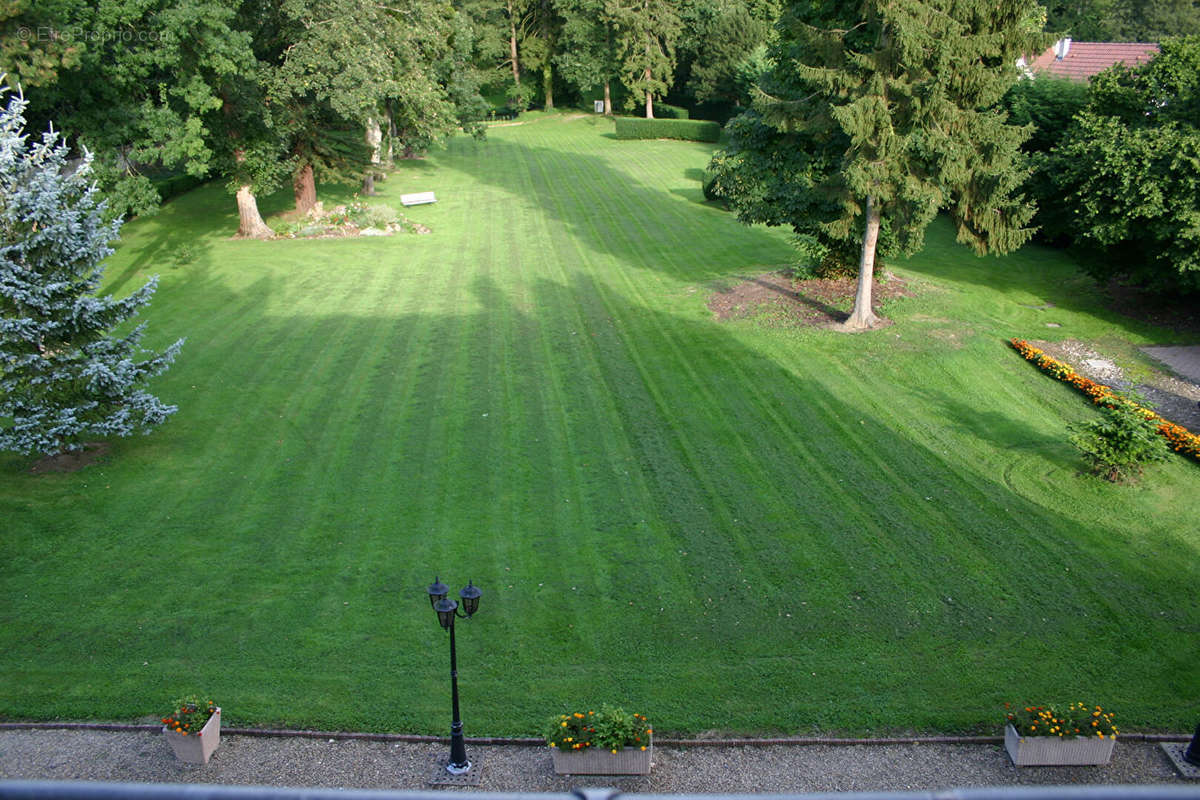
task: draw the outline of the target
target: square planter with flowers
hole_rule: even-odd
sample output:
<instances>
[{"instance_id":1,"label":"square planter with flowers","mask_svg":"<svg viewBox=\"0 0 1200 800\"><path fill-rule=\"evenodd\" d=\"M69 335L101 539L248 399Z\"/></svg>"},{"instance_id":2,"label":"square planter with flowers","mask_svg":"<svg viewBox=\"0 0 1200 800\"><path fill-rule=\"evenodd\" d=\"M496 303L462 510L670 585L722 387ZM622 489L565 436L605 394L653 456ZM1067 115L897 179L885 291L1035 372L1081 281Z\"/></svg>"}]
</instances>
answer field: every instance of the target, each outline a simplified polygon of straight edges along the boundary
<instances>
[{"instance_id":1,"label":"square planter with flowers","mask_svg":"<svg viewBox=\"0 0 1200 800\"><path fill-rule=\"evenodd\" d=\"M1080 703L1071 703L1064 711L1052 706L1022 706L1014 708L1008 705L1005 746L1015 766L1066 766L1107 764L1111 759L1118 731L1113 722L1113 715L1099 706L1090 706Z\"/></svg>"},{"instance_id":2,"label":"square planter with flowers","mask_svg":"<svg viewBox=\"0 0 1200 800\"><path fill-rule=\"evenodd\" d=\"M575 712L556 716L547 723L545 739L552 752L554 767L556 774L649 775L652 764L652 729L644 716L605 705L597 711Z\"/></svg>"},{"instance_id":3,"label":"square planter with flowers","mask_svg":"<svg viewBox=\"0 0 1200 800\"><path fill-rule=\"evenodd\" d=\"M211 701L202 701L193 696L175 702L173 712L162 718L164 735L178 759L187 763L206 764L220 743L220 729L221 709Z\"/></svg>"}]
</instances>

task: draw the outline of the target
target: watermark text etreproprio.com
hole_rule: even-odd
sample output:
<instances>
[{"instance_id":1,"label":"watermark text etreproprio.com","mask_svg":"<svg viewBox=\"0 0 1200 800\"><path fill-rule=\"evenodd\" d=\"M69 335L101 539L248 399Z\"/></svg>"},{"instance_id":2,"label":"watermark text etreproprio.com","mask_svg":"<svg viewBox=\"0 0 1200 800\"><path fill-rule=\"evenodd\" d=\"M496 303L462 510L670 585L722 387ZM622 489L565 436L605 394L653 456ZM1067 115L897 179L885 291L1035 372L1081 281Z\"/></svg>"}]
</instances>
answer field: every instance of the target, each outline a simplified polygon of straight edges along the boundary
<instances>
[{"instance_id":1,"label":"watermark text etreproprio.com","mask_svg":"<svg viewBox=\"0 0 1200 800\"><path fill-rule=\"evenodd\" d=\"M17 31L21 41L79 43L157 43L170 41L171 33L161 30L141 29L89 29L78 26L59 28L47 26L29 27L23 26Z\"/></svg>"}]
</instances>

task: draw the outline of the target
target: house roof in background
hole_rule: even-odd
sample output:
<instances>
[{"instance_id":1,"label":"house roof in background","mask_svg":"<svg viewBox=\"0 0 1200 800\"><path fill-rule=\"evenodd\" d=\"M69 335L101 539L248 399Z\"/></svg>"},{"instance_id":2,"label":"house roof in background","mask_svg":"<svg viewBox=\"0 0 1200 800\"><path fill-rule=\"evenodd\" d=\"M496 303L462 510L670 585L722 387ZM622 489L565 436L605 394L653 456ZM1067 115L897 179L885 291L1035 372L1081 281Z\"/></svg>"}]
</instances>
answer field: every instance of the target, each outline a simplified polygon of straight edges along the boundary
<instances>
[{"instance_id":1,"label":"house roof in background","mask_svg":"<svg viewBox=\"0 0 1200 800\"><path fill-rule=\"evenodd\" d=\"M1091 77L1118 63L1123 63L1132 67L1146 63L1159 53L1159 45L1155 43L1123 43L1079 42L1067 40L1060 41L1038 56L1029 66L1032 71L1084 83ZM1056 55L1066 42L1066 56L1060 59Z\"/></svg>"}]
</instances>

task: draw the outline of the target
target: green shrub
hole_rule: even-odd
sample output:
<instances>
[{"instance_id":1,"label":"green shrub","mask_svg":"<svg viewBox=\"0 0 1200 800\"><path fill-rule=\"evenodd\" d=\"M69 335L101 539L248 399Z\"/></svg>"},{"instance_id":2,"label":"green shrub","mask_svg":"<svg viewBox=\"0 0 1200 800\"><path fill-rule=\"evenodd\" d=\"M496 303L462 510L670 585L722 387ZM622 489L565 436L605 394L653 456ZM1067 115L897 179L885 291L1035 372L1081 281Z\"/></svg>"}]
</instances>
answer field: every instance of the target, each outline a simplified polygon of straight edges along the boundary
<instances>
[{"instance_id":1,"label":"green shrub","mask_svg":"<svg viewBox=\"0 0 1200 800\"><path fill-rule=\"evenodd\" d=\"M358 228L374 228L385 229L389 224L397 221L398 215L395 209L384 204L370 205L356 202L347 208L349 220Z\"/></svg>"},{"instance_id":2,"label":"green shrub","mask_svg":"<svg viewBox=\"0 0 1200 800\"><path fill-rule=\"evenodd\" d=\"M715 122L694 120L668 119L649 119L629 117L619 117L615 119L617 139L677 139L708 142L718 142L721 132L721 126Z\"/></svg>"},{"instance_id":3,"label":"green shrub","mask_svg":"<svg viewBox=\"0 0 1200 800\"><path fill-rule=\"evenodd\" d=\"M689 113L687 109L682 107L671 105L664 103L654 103L653 110L655 116L665 119L689 119Z\"/></svg>"},{"instance_id":4,"label":"green shrub","mask_svg":"<svg viewBox=\"0 0 1200 800\"><path fill-rule=\"evenodd\" d=\"M1092 473L1114 482L1133 482L1141 475L1143 463L1168 460L1169 451L1166 443L1159 434L1157 420L1133 400L1120 396L1113 396L1113 406L1100 406L1105 417L1080 426L1071 426L1074 433L1070 440L1081 452L1089 463Z\"/></svg>"}]
</instances>

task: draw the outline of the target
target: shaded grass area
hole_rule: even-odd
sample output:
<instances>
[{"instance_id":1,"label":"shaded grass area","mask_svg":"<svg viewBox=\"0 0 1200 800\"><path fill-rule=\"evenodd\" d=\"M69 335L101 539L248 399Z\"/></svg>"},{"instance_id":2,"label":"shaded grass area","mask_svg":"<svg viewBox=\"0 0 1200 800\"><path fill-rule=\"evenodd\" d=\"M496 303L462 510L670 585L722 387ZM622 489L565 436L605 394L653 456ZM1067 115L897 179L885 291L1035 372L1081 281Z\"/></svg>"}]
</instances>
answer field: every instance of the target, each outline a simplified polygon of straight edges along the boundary
<instances>
[{"instance_id":1,"label":"shaded grass area","mask_svg":"<svg viewBox=\"0 0 1200 800\"><path fill-rule=\"evenodd\" d=\"M1200 471L1177 457L1132 490L1081 477L1064 426L1095 413L1008 350L1010 335L1169 341L1169 335L1105 313L1060 254L1031 247L1005 259L976 259L939 223L922 255L894 267L921 292L886 309L897 325L862 337L713 320L704 303L713 287L789 263L794 253L780 232L745 228L703 200L698 179L709 145L612 140L606 122L547 116L400 166L378 200L396 205L400 193L435 189L440 202L405 212L434 233L363 240L233 242L233 201L217 187L203 188L126 227L107 286L120 294L161 273L147 344L189 336L181 359L154 387L181 412L151 437L116 441L108 461L71 475L26 475L27 459L0 457L0 715L12 718L128 719L159 714L172 697L196 688L221 702L229 724L437 733L445 729L448 701L446 642L423 593L436 574L456 589L470 579L485 590L479 616L459 628L460 677L468 735L531 735L549 714L607 701L646 713L662 734L997 730L1004 700L1103 702L1124 729L1189 729L1200 709L1194 687L1200 612L1191 599L1200 580ZM287 208L283 195L263 201L266 213Z\"/></svg>"}]
</instances>

